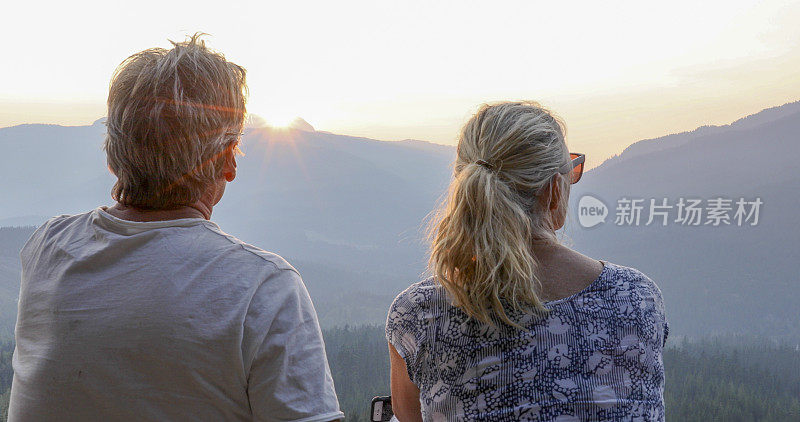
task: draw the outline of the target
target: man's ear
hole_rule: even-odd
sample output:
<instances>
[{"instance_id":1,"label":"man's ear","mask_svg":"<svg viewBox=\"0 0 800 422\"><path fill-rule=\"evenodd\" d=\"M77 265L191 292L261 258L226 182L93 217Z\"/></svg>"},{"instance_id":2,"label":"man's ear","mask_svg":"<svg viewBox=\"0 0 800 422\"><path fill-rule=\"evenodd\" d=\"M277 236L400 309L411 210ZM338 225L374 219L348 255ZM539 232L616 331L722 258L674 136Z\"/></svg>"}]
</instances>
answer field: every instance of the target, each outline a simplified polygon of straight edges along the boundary
<instances>
[{"instance_id":1,"label":"man's ear","mask_svg":"<svg viewBox=\"0 0 800 422\"><path fill-rule=\"evenodd\" d=\"M225 149L224 153L223 176L227 182L232 182L236 177L237 173L236 152L236 147Z\"/></svg>"}]
</instances>

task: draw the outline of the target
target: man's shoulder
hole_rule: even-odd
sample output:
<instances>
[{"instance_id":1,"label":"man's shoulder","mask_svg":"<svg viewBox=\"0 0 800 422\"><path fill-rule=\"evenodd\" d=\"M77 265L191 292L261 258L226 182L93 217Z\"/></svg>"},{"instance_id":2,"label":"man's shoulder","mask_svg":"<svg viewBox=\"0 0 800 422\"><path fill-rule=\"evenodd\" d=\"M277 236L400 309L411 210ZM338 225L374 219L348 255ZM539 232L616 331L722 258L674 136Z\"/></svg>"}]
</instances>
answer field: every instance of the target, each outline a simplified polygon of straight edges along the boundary
<instances>
[{"instance_id":1,"label":"man's shoulder","mask_svg":"<svg viewBox=\"0 0 800 422\"><path fill-rule=\"evenodd\" d=\"M238 259L256 263L262 263L273 266L276 270L283 271L288 271L299 274L296 268L280 255L276 253L265 250L242 240L221 230L218 225L212 222L208 222L202 226L209 236L222 244L230 246L227 251Z\"/></svg>"},{"instance_id":2,"label":"man's shoulder","mask_svg":"<svg viewBox=\"0 0 800 422\"><path fill-rule=\"evenodd\" d=\"M38 231L53 233L60 231L74 224L79 224L90 219L94 210L75 214L62 214L51 217L39 226Z\"/></svg>"},{"instance_id":3,"label":"man's shoulder","mask_svg":"<svg viewBox=\"0 0 800 422\"><path fill-rule=\"evenodd\" d=\"M58 236L63 232L68 232L73 225L80 224L88 219L92 211L88 211L80 214L62 214L50 218L37 227L28 239L19 253L23 256L32 248L41 246L42 244L51 242L51 239Z\"/></svg>"}]
</instances>

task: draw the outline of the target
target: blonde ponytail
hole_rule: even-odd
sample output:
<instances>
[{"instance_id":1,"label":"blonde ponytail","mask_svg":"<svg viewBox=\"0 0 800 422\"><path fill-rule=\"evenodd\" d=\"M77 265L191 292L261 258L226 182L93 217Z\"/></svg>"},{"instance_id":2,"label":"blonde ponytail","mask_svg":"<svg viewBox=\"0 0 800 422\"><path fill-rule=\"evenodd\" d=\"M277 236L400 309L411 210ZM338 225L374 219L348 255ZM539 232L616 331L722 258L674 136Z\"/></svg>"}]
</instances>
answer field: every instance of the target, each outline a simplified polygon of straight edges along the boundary
<instances>
[{"instance_id":1,"label":"blonde ponytail","mask_svg":"<svg viewBox=\"0 0 800 422\"><path fill-rule=\"evenodd\" d=\"M456 303L464 312L480 321L493 324L493 314L506 324L519 327L507 314L506 306L516 311L531 312L546 311L538 294L540 284L536 276L537 261L532 248L533 241L557 241L548 210L539 210L536 194L569 158L563 136L563 124L535 102L518 102L484 106L464 127L458 145L453 179L446 199L435 216L430 229L431 245L429 265L436 278L452 295ZM567 192L569 184L559 177L563 192ZM562 211L566 213L566 201L559 201Z\"/></svg>"}]
</instances>

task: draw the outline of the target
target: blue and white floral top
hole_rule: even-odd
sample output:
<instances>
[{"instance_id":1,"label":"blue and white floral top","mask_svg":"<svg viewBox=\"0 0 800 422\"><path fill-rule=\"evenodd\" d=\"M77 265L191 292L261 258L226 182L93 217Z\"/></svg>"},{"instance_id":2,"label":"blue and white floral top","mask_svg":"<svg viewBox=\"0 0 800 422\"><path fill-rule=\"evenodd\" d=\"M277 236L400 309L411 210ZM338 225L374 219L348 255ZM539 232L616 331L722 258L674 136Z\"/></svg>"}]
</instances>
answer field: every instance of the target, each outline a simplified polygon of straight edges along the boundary
<instances>
[{"instance_id":1,"label":"blue and white floral top","mask_svg":"<svg viewBox=\"0 0 800 422\"><path fill-rule=\"evenodd\" d=\"M422 413L425 421L483 420L500 421L609 421L664 421L664 374L662 351L668 332L661 292L652 280L636 269L605 262L600 276L581 292L560 300L544 303L551 311L544 317L510 313L510 317L522 325L523 331L499 323L496 328L470 318L452 303L446 290L432 278L414 284L397 296L390 308L386 326L387 339L405 360L410 378L419 389Z\"/></svg>"}]
</instances>

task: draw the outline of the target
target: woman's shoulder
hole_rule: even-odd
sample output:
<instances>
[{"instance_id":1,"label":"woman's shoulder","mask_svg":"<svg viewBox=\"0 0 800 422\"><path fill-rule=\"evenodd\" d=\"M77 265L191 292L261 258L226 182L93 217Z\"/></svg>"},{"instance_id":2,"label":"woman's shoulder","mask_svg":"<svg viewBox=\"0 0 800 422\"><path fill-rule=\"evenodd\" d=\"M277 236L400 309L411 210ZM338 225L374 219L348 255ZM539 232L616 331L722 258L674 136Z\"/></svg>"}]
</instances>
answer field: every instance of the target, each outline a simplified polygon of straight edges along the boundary
<instances>
[{"instance_id":1,"label":"woman's shoulder","mask_svg":"<svg viewBox=\"0 0 800 422\"><path fill-rule=\"evenodd\" d=\"M434 277L430 277L411 285L396 296L389 309L387 316L387 331L401 327L407 330L424 330L435 315L443 315L452 305L446 290Z\"/></svg>"},{"instance_id":2,"label":"woman's shoulder","mask_svg":"<svg viewBox=\"0 0 800 422\"><path fill-rule=\"evenodd\" d=\"M400 355L406 360L407 364L413 366L416 361L415 357L421 346L425 341L427 328L432 304L442 297L442 289L432 276L419 282L413 284L396 296L388 311L385 329L386 338L396 349Z\"/></svg>"},{"instance_id":3,"label":"woman's shoulder","mask_svg":"<svg viewBox=\"0 0 800 422\"><path fill-rule=\"evenodd\" d=\"M657 284L648 275L635 268L611 263L617 290L616 296L625 298L627 303L638 309L637 313L642 320L663 328L654 331L654 336L660 339L658 343L663 347L666 343L670 330L666 314L662 293Z\"/></svg>"},{"instance_id":4,"label":"woman's shoulder","mask_svg":"<svg viewBox=\"0 0 800 422\"><path fill-rule=\"evenodd\" d=\"M660 302L662 301L662 294L660 289L656 283L645 273L635 268L610 262L604 262L607 268L606 282L613 286L618 292L627 293L637 292L635 293L650 295L655 298Z\"/></svg>"},{"instance_id":5,"label":"woman's shoulder","mask_svg":"<svg viewBox=\"0 0 800 422\"><path fill-rule=\"evenodd\" d=\"M431 302L439 299L445 293L443 287L436 281L434 277L429 277L411 285L396 296L390 308L390 313L395 312L408 312L417 309L427 307Z\"/></svg>"},{"instance_id":6,"label":"woman's shoulder","mask_svg":"<svg viewBox=\"0 0 800 422\"><path fill-rule=\"evenodd\" d=\"M663 298L660 288L648 275L635 268L606 262L608 270L606 281L610 287L612 302L616 304L619 312L613 315L620 317L640 319L644 325L662 327L664 328L653 331L656 338L660 338L661 346L665 344L669 331Z\"/></svg>"}]
</instances>

